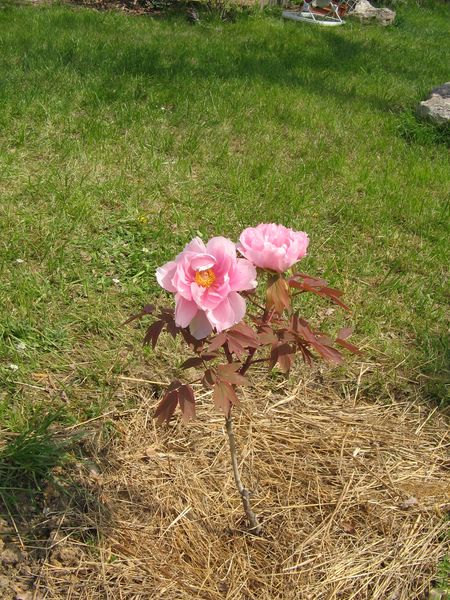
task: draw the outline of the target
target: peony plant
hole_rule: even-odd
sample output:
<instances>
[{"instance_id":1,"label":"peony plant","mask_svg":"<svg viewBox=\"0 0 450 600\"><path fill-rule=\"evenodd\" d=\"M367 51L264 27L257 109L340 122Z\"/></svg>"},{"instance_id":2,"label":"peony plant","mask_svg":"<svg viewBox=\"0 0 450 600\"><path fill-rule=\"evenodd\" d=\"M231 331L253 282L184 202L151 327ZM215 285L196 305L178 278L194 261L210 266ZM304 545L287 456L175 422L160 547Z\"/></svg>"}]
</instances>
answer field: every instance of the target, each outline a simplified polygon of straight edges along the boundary
<instances>
[{"instance_id":1,"label":"peony plant","mask_svg":"<svg viewBox=\"0 0 450 600\"><path fill-rule=\"evenodd\" d=\"M243 485L239 471L232 416L233 411L238 404L238 387L250 384L246 374L254 364L266 363L269 370L276 367L288 375L296 354L300 355L304 362L311 365L315 355L336 365L342 362L340 347L357 354L359 349L347 340L353 330L345 328L333 339L309 325L295 305L300 294L308 293L327 298L345 310L350 310L341 300L342 292L329 287L326 281L297 272L296 264L307 255L309 235L275 224L261 224L243 230L237 244L224 237L214 237L205 244L199 237L194 238L175 259L158 268L156 272L157 281L163 289L175 295L175 308L162 308L157 313L157 319L148 327L143 344L151 344L154 349L163 330L175 337L180 335L192 353L181 365L181 369L199 368L203 373L199 379L205 388L211 388L215 407L224 414L234 477L252 533L259 535L263 529L251 507L249 490ZM176 378L168 386L154 414L159 423L169 422L178 406L184 421L195 417L195 393L190 382ZM147 305L126 322L157 312L154 305Z\"/></svg>"}]
</instances>

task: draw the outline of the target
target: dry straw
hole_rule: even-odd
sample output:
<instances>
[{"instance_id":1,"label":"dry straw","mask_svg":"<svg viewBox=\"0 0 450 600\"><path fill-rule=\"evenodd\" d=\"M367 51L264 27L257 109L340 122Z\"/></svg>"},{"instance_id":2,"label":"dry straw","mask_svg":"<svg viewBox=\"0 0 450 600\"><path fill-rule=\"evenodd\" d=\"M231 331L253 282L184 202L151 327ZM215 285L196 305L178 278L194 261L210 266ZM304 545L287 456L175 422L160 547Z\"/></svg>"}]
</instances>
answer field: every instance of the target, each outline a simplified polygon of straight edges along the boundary
<instances>
[{"instance_id":1,"label":"dry straw","mask_svg":"<svg viewBox=\"0 0 450 600\"><path fill-rule=\"evenodd\" d=\"M156 401L143 381L122 381L125 393L139 396L139 408L114 418L114 436L99 433L92 447L102 471L83 476L91 499L84 512L71 508L71 518L63 514L59 526L59 542L49 551L38 580L38 591L51 599L206 599L310 600L333 599L407 600L426 598L446 546L444 516L450 496L447 425L443 417L410 399L398 403L380 404L317 386L312 380L295 385L282 383L245 390L241 408L234 415L243 477L253 493L252 503L264 526L262 538L246 534L241 505L231 471L223 418L214 414L209 392L199 391L198 420L186 426L174 421L170 431L155 428L152 415ZM95 535L81 544L79 527L73 527L74 510L80 525Z\"/></svg>"}]
</instances>

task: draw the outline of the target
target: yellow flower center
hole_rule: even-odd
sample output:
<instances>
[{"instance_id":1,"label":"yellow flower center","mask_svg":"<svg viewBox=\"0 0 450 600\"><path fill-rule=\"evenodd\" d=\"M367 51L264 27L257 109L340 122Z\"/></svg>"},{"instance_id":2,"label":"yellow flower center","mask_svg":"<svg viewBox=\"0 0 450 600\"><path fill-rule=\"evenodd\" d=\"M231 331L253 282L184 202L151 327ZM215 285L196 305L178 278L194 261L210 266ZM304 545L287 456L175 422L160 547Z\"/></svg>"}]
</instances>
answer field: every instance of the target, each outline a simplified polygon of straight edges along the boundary
<instances>
[{"instance_id":1,"label":"yellow flower center","mask_svg":"<svg viewBox=\"0 0 450 600\"><path fill-rule=\"evenodd\" d=\"M216 277L212 269L207 269L205 270L197 271L195 275L195 281L200 287L208 288L212 286L216 279Z\"/></svg>"}]
</instances>

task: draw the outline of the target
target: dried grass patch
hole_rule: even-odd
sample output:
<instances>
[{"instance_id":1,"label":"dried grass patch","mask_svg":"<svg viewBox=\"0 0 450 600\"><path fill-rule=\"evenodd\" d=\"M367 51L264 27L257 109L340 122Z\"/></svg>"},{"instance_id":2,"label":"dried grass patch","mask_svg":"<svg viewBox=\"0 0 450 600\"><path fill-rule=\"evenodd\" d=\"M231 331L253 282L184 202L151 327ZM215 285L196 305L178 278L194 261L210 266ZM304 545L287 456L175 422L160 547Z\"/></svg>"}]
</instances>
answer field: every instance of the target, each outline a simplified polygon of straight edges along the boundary
<instances>
[{"instance_id":1,"label":"dried grass patch","mask_svg":"<svg viewBox=\"0 0 450 600\"><path fill-rule=\"evenodd\" d=\"M253 492L253 503L264 524L264 535L259 538L246 534L240 500L235 490L222 418L214 413L208 392L201 393L198 420L186 426L176 423L168 430L155 429L152 414L156 401L141 383L126 391L140 395L140 406L114 419L115 436L105 438L103 433L92 439L92 450L102 465L102 472L83 476L91 501L78 518L85 528L98 532L97 543L80 543L79 529L72 526L73 507L62 516L58 528L59 541L49 551L40 573L39 587L50 598L104 599L187 598L222 599L371 599L410 600L426 596L446 545L443 515L449 506L450 488L448 452L448 426L444 417L411 400L387 405L368 401L303 382L293 389L281 384L275 392L264 386L244 398L235 423L244 480Z\"/></svg>"}]
</instances>

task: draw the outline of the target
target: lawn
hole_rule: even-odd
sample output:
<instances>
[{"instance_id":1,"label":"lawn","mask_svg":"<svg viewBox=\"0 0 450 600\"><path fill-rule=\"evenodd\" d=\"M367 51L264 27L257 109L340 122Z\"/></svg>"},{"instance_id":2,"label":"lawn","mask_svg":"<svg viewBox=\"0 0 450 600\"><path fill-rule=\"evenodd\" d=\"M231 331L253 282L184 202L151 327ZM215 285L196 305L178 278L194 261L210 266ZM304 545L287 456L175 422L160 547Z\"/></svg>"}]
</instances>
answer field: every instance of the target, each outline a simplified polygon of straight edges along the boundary
<instances>
[{"instance_id":1,"label":"lawn","mask_svg":"<svg viewBox=\"0 0 450 600\"><path fill-rule=\"evenodd\" d=\"M120 376L168 380L160 359L138 345L143 331L120 325L128 315L159 294L154 275L156 267L174 256L193 236L227 235L235 240L245 226L275 221L310 233L310 254L302 263L305 272L322 276L343 291L353 313L348 317L330 314L331 330L351 321L364 357L349 362L349 376L335 368L322 372L328 386L338 380L353 389L359 373L358 393L383 403L418 397L435 406L447 403L445 370L447 348L450 170L448 135L414 119L414 107L434 87L448 80L450 63L449 4L399 7L396 26L383 28L352 23L331 30L283 21L276 15L249 14L230 24L206 19L193 27L182 16L163 20L60 6L18 6L0 3L0 382L0 415L4 431L21 432L38 407L61 409L66 425L94 418L118 406L124 411L135 406L136 398L117 395Z\"/></svg>"}]
</instances>

